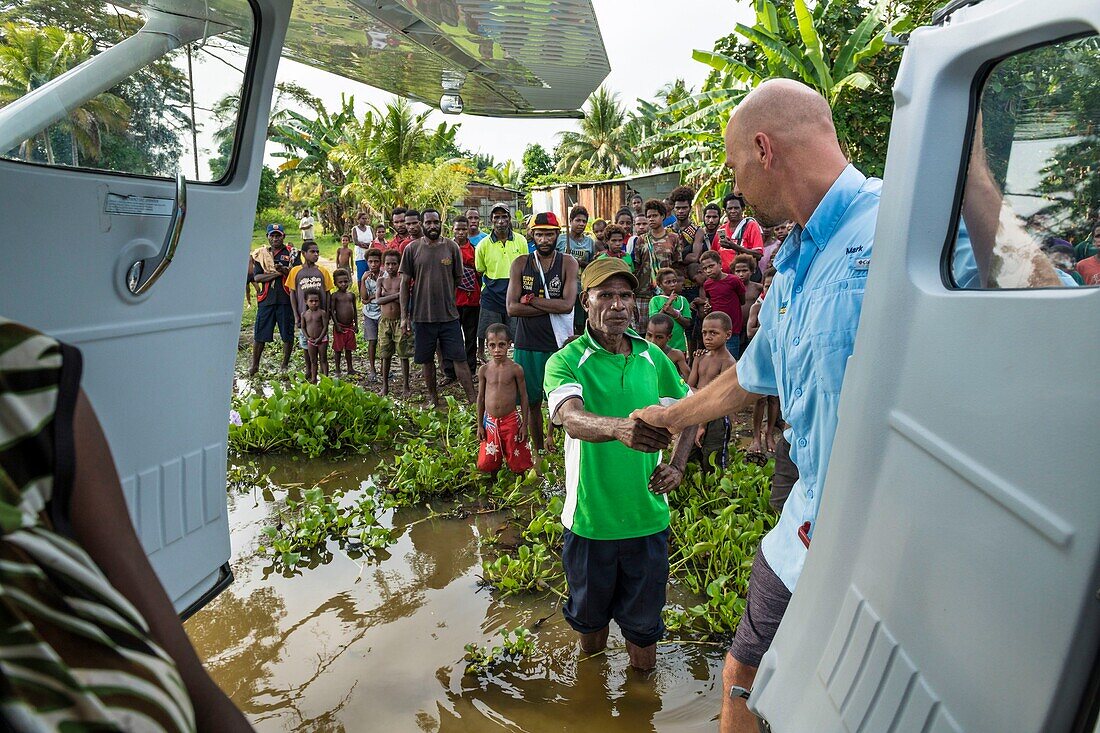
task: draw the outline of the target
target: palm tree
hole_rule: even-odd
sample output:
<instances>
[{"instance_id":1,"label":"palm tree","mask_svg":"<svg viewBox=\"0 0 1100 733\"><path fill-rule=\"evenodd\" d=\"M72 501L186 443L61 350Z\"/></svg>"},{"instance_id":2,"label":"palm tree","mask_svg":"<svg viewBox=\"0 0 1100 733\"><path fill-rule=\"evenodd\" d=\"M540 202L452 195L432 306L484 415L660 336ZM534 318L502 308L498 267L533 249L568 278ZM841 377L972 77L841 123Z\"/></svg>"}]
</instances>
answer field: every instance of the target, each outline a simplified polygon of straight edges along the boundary
<instances>
[{"instance_id":1,"label":"palm tree","mask_svg":"<svg viewBox=\"0 0 1100 733\"><path fill-rule=\"evenodd\" d=\"M407 165L424 161L427 157L430 146L429 134L425 126L431 109L416 114L407 98L399 97L385 107L385 111L377 112L378 122L371 139L377 163L387 174L394 175Z\"/></svg>"},{"instance_id":2,"label":"palm tree","mask_svg":"<svg viewBox=\"0 0 1100 733\"><path fill-rule=\"evenodd\" d=\"M523 169L515 164L513 160L508 160L502 165L490 167L484 170L481 175L486 182L505 188L518 189L522 188L523 173Z\"/></svg>"},{"instance_id":3,"label":"palm tree","mask_svg":"<svg viewBox=\"0 0 1100 733\"><path fill-rule=\"evenodd\" d=\"M685 115L681 112L677 115L669 115L666 110L669 106L678 104L691 96L692 90L683 79L678 78L661 87L655 94L655 102L637 99L637 108L631 113L626 126L626 141L628 146L634 153L634 163L631 167L634 172L648 171L657 168L664 168L672 165L679 160L673 158L668 143L658 138L660 131Z\"/></svg>"},{"instance_id":4,"label":"palm tree","mask_svg":"<svg viewBox=\"0 0 1100 733\"><path fill-rule=\"evenodd\" d=\"M560 142L557 149L559 158L558 167L560 173L570 174L588 172L600 175L617 175L625 168L633 168L635 157L628 141L626 114L616 94L601 86L588 100L585 118L580 124L580 132L570 131L559 133Z\"/></svg>"},{"instance_id":5,"label":"palm tree","mask_svg":"<svg viewBox=\"0 0 1100 733\"><path fill-rule=\"evenodd\" d=\"M276 126L269 139L284 146L284 150L271 154L286 160L279 167L280 172L295 178L311 178L317 180L319 202L315 205L326 230L333 232L341 231L347 215L348 203L344 189L348 179L346 171L333 151L346 142L348 128L355 123L354 97L342 97L340 109L331 114L319 101L313 107L314 116L310 117L293 110L286 110L285 122Z\"/></svg>"},{"instance_id":6,"label":"palm tree","mask_svg":"<svg viewBox=\"0 0 1100 733\"><path fill-rule=\"evenodd\" d=\"M91 57L92 43L88 37L51 26L35 27L6 22L0 29L0 107L22 97ZM79 165L80 154L92 159L99 157L102 132L125 129L131 114L129 106L115 94L103 93L70 112L54 129L68 135L71 147L72 165ZM31 160L37 143L42 149L48 163L55 164L56 158L51 128L47 127L33 138L22 143L20 152L24 160Z\"/></svg>"},{"instance_id":7,"label":"palm tree","mask_svg":"<svg viewBox=\"0 0 1100 733\"><path fill-rule=\"evenodd\" d=\"M213 180L219 179L226 170L232 152L240 103L240 92L226 94L217 101L210 110L218 127L213 134L213 139L216 144L217 155L208 160ZM291 102L308 109L314 109L320 104L320 100L299 84L292 82L275 83L275 95L270 112L267 137L273 140L279 126L287 122Z\"/></svg>"},{"instance_id":8,"label":"palm tree","mask_svg":"<svg viewBox=\"0 0 1100 733\"><path fill-rule=\"evenodd\" d=\"M403 192L406 188L397 184L399 175L410 165L425 163L456 162L458 149L455 139L459 127L443 121L433 129L427 127L431 110L416 113L407 99L397 98L381 110L371 106L364 115L347 123L343 142L333 152L334 157L348 171L348 181L344 191L378 211L397 205L408 205Z\"/></svg>"}]
</instances>

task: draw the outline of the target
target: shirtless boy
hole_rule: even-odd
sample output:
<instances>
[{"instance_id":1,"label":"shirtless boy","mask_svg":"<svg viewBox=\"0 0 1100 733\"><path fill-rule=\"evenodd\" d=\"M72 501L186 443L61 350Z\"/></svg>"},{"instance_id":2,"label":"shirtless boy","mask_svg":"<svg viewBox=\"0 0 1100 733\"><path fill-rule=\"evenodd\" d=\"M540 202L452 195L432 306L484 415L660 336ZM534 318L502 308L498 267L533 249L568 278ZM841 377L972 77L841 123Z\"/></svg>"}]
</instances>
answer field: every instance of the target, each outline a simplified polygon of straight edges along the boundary
<instances>
[{"instance_id":1,"label":"shirtless boy","mask_svg":"<svg viewBox=\"0 0 1100 733\"><path fill-rule=\"evenodd\" d=\"M646 340L660 347L665 354L673 363L682 377L687 380L690 374L690 369L684 352L669 345L674 327L674 323L671 317L665 313L659 312L649 317L645 335Z\"/></svg>"},{"instance_id":2,"label":"shirtless boy","mask_svg":"<svg viewBox=\"0 0 1100 733\"><path fill-rule=\"evenodd\" d=\"M374 302L382 309L378 326L378 348L381 365L382 396L387 396L389 392L389 375L392 356L396 353L401 363L403 386L402 396L408 398L411 392L409 379L410 335L402 328L399 298L401 278L398 272L400 253L396 250L386 250L383 259L383 270L377 281L377 295Z\"/></svg>"},{"instance_id":3,"label":"shirtless boy","mask_svg":"<svg viewBox=\"0 0 1100 733\"><path fill-rule=\"evenodd\" d=\"M321 308L321 291L317 289L310 289L305 294L305 301L306 311L300 315L303 333L306 339L306 353L307 377L311 383L317 383L319 372L328 375L327 347L328 339L328 312Z\"/></svg>"},{"instance_id":4,"label":"shirtless boy","mask_svg":"<svg viewBox=\"0 0 1100 733\"><path fill-rule=\"evenodd\" d=\"M701 331L704 348L696 352L688 380L689 387L694 391L702 389L728 369L733 368L736 362L725 346L732 333L732 323L727 313L715 310L703 319ZM730 436L730 417L720 417L700 427L692 457L699 460L704 471L711 471L711 456L714 455L714 465L718 468L725 468L728 456L727 447Z\"/></svg>"},{"instance_id":5,"label":"shirtless boy","mask_svg":"<svg viewBox=\"0 0 1100 733\"><path fill-rule=\"evenodd\" d=\"M351 247L351 237L345 234L341 236L341 244L337 251L335 260L336 264L336 268L343 268L349 271L349 273L354 272L352 264L353 251Z\"/></svg>"},{"instance_id":6,"label":"shirtless boy","mask_svg":"<svg viewBox=\"0 0 1100 733\"><path fill-rule=\"evenodd\" d=\"M330 298L330 317L333 324L332 347L335 358L335 372L338 377L341 373L341 356L346 354L347 375L356 374L352 364L352 355L356 347L356 333L358 329L358 317L355 294L349 290L351 276L347 269L339 268L335 271L334 280L337 290Z\"/></svg>"},{"instance_id":7,"label":"shirtless boy","mask_svg":"<svg viewBox=\"0 0 1100 733\"><path fill-rule=\"evenodd\" d=\"M513 341L505 324L493 324L486 329L486 347L491 359L478 370L477 420L480 445L477 467L482 472L495 472L505 463L512 472L521 473L534 466L528 440L529 405L523 369L507 356Z\"/></svg>"}]
</instances>

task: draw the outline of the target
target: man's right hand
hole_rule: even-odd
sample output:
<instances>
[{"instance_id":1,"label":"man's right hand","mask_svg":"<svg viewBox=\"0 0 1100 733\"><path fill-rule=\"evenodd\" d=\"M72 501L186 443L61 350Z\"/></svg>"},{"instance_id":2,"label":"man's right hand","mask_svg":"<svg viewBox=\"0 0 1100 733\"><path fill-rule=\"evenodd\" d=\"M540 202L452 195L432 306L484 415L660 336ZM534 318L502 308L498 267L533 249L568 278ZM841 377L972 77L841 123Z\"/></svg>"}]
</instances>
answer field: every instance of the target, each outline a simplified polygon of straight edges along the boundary
<instances>
[{"instance_id":1,"label":"man's right hand","mask_svg":"<svg viewBox=\"0 0 1100 733\"><path fill-rule=\"evenodd\" d=\"M666 428L657 426L633 416L623 419L616 431L616 439L628 447L638 451L650 453L662 450L670 444L673 436Z\"/></svg>"},{"instance_id":2,"label":"man's right hand","mask_svg":"<svg viewBox=\"0 0 1100 733\"><path fill-rule=\"evenodd\" d=\"M663 434L667 435L670 442L673 433L671 431L680 426L674 425L667 408L660 405L652 405L647 407L635 410L627 420L638 422L654 430L658 430Z\"/></svg>"},{"instance_id":3,"label":"man's right hand","mask_svg":"<svg viewBox=\"0 0 1100 733\"><path fill-rule=\"evenodd\" d=\"M403 332L407 334L411 332L411 328L409 320L406 318L402 318L400 324L401 328Z\"/></svg>"}]
</instances>

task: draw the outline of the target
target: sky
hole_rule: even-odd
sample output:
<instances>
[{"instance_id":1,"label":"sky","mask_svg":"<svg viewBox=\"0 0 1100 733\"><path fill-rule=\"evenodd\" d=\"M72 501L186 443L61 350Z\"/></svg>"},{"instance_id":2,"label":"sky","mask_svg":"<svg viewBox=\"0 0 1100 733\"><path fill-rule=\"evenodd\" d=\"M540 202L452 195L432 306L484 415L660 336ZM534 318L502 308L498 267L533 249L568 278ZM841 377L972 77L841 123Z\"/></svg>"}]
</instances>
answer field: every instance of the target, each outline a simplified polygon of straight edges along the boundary
<instances>
[{"instance_id":1,"label":"sky","mask_svg":"<svg viewBox=\"0 0 1100 733\"><path fill-rule=\"evenodd\" d=\"M638 97L650 99L661 86L681 76L696 89L706 76L709 68L691 58L692 49L711 50L716 39L731 32L737 22L752 23L753 12L750 0L677 0L673 4L651 0L592 0L612 69L604 84L617 93L629 109ZM537 142L551 151L556 144L558 131L576 128L576 121L495 119L467 115L445 116L437 112L432 118L436 124L442 119L462 123L456 139L463 148L492 155L500 162L510 159L518 163L527 144ZM354 95L357 102L382 105L392 96L386 92L285 59L280 64L277 80L301 83L330 108L338 107L341 93ZM269 155L279 147L269 143L265 162L275 166L282 161Z\"/></svg>"}]
</instances>

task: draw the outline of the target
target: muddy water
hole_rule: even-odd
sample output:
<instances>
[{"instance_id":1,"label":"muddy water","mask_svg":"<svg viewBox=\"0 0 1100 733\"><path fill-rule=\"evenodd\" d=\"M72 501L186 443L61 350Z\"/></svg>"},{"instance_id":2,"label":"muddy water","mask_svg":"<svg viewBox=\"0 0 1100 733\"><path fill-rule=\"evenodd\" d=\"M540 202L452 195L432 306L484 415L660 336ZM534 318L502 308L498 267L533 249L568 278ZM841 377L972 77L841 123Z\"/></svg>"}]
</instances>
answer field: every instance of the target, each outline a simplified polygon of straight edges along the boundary
<instances>
[{"instance_id":1,"label":"muddy water","mask_svg":"<svg viewBox=\"0 0 1100 733\"><path fill-rule=\"evenodd\" d=\"M689 645L661 645L657 670L646 678L629 669L622 641L613 624L608 654L582 660L574 635L557 611L556 597L497 600L477 583L481 560L478 536L496 531L507 517L500 515L416 522L428 513L423 509L403 509L383 522L397 530L400 539L380 554L352 560L333 542L310 567L289 578L274 571L269 560L258 552L261 528L272 522L285 496L325 478L327 487L353 489L369 478L371 464L361 459L296 461L280 458L257 461L263 468L273 467L276 486L228 496L235 582L226 592L187 622L188 633L213 676L260 731L444 731L589 731L635 733L646 731L712 731L719 704L720 648ZM535 634L536 653L521 663L504 663L487 677L464 676L463 645L497 643L499 629L531 625L545 616L552 616Z\"/></svg>"}]
</instances>

